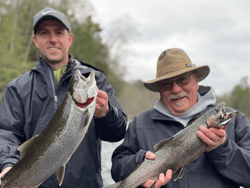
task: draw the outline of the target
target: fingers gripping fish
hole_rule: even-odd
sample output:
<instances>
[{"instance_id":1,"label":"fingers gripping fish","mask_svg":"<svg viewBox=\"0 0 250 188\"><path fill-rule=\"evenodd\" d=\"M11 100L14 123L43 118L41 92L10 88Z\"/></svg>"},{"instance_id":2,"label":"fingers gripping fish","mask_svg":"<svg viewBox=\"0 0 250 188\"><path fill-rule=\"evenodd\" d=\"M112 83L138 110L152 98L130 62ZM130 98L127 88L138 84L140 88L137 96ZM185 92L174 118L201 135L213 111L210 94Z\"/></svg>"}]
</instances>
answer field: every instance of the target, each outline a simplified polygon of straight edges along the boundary
<instances>
[{"instance_id":1,"label":"fingers gripping fish","mask_svg":"<svg viewBox=\"0 0 250 188\"><path fill-rule=\"evenodd\" d=\"M227 113L224 108L225 104L224 101L216 106L210 108L185 128L177 133L169 139L164 140L158 143L154 147L156 157L155 160L150 160L146 159L125 179L115 184L104 187L107 188L135 188L149 180L154 180L155 182L158 180L159 174L164 173L169 169L171 169L173 173L172 178L176 180L183 177L183 168L188 165L197 158L205 152L207 145L198 138L196 134L198 130L199 126L204 125L210 127L224 128L225 126L237 113L236 111Z\"/></svg>"}]
</instances>

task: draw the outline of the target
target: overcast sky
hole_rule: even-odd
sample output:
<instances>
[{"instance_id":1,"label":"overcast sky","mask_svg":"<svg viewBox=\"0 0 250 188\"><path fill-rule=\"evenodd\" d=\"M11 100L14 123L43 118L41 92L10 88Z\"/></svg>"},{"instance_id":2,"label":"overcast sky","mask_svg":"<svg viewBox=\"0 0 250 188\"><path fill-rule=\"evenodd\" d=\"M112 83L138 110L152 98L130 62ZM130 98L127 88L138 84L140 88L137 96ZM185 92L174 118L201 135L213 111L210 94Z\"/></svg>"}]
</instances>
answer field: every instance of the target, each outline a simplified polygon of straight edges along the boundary
<instances>
[{"instance_id":1,"label":"overcast sky","mask_svg":"<svg viewBox=\"0 0 250 188\"><path fill-rule=\"evenodd\" d=\"M127 68L126 80L131 80L140 79L143 81L154 79L156 74L156 65L158 57L161 52L169 48L181 48L187 53L191 60L196 66L203 65L209 65L211 71L208 77L199 84L212 86L218 96L226 92L231 92L235 85L239 83L242 77L249 75L250 67L250 0L211 0L207 1L201 0L153 0L149 1L141 0L88 0L93 5L95 12L93 18L95 22L98 22L103 30L102 37L106 38L105 31L109 30L113 21L126 17L133 21L135 28L139 33L135 39L131 40L128 44L128 48L132 55L127 54L122 62Z\"/></svg>"}]
</instances>

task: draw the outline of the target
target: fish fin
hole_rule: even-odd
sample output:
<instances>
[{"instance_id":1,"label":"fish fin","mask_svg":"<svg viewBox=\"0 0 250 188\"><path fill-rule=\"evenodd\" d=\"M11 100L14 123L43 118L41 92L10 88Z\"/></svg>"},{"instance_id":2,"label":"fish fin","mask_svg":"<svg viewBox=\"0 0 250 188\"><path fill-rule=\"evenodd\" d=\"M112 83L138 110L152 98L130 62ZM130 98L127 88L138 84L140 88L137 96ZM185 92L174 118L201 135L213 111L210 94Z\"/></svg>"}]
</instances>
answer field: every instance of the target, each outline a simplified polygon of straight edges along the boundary
<instances>
[{"instance_id":1,"label":"fish fin","mask_svg":"<svg viewBox=\"0 0 250 188\"><path fill-rule=\"evenodd\" d=\"M183 176L183 168L181 168L177 170L173 175L173 178L175 182L177 179L181 179Z\"/></svg>"},{"instance_id":2,"label":"fish fin","mask_svg":"<svg viewBox=\"0 0 250 188\"><path fill-rule=\"evenodd\" d=\"M118 183L113 184L103 187L104 188L117 188L120 184L122 182L118 182Z\"/></svg>"},{"instance_id":3,"label":"fish fin","mask_svg":"<svg viewBox=\"0 0 250 188\"><path fill-rule=\"evenodd\" d=\"M163 140L154 145L154 152L156 152L162 148L167 144L171 142L173 139L173 137L171 137L171 138Z\"/></svg>"},{"instance_id":4,"label":"fish fin","mask_svg":"<svg viewBox=\"0 0 250 188\"><path fill-rule=\"evenodd\" d=\"M20 160L22 159L31 148L35 140L37 139L38 135L37 135L33 137L28 140L18 147L18 149L20 152Z\"/></svg>"},{"instance_id":5,"label":"fish fin","mask_svg":"<svg viewBox=\"0 0 250 188\"><path fill-rule=\"evenodd\" d=\"M62 183L64 178L65 170L65 166L66 165L62 166L55 172L57 179L59 183L59 185L60 187Z\"/></svg>"}]
</instances>

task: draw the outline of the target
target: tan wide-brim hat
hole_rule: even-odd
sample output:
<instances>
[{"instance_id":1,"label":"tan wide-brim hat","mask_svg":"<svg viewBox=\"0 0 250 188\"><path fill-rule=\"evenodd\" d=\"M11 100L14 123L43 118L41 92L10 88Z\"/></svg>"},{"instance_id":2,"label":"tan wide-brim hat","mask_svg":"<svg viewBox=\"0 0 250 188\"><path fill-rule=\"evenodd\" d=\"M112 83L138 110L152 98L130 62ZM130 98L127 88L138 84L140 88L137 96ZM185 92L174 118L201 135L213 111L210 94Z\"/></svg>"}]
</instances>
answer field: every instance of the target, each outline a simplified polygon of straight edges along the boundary
<instances>
[{"instance_id":1,"label":"tan wide-brim hat","mask_svg":"<svg viewBox=\"0 0 250 188\"><path fill-rule=\"evenodd\" d=\"M173 49L169 49L162 52L158 59L157 66L157 70L156 79L150 80L146 82L144 82L144 86L148 89L155 92L159 92L159 87L157 86L157 82L177 76L185 73L190 71L194 71L198 73L198 80L200 81L207 77L208 73L209 74L210 70L209 66L206 65L202 66L197 66L191 62L191 61L187 54L181 49L175 48L171 48Z\"/></svg>"}]
</instances>

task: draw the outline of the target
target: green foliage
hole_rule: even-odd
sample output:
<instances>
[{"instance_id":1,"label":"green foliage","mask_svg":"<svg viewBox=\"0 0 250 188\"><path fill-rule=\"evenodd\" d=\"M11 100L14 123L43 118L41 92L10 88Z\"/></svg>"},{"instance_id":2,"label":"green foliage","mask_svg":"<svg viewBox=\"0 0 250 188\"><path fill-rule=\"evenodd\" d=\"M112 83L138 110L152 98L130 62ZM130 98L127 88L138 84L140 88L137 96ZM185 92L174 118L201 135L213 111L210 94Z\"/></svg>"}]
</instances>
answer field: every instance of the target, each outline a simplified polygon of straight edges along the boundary
<instances>
[{"instance_id":1,"label":"green foliage","mask_svg":"<svg viewBox=\"0 0 250 188\"><path fill-rule=\"evenodd\" d=\"M71 21L72 29L74 36L74 41L72 46L70 49L70 54L72 54L74 58L81 60L86 63L88 63L96 67L104 72L112 86L115 88L116 94L118 96L120 96L122 91L124 81L123 81L122 77L115 73L119 71L114 72L111 68L110 64L115 64L116 62L110 58L109 53L109 48L103 44L99 35L101 30L98 24L92 22L91 17L92 16L88 16L85 22L80 25L77 20Z\"/></svg>"},{"instance_id":2,"label":"green foliage","mask_svg":"<svg viewBox=\"0 0 250 188\"><path fill-rule=\"evenodd\" d=\"M1 68L0 71L0 99L7 83L20 75L28 71L35 66L39 52L34 44L32 36L33 34L33 16L40 10L48 6L61 11L66 14L69 20L74 37L74 41L70 49L70 53L74 56L73 57L90 64L96 67L104 72L108 79L115 89L117 96L121 94L124 82L121 76L117 74L121 71L112 69L112 64L118 64L117 60L111 59L110 56L110 48L103 44L100 35L101 30L99 24L95 23L91 20L91 16L87 15L79 20L76 16L79 16L79 12L75 12L74 9L77 5L81 6L81 11L88 13L87 9L92 6L86 1L75 0L73 5L71 0L42 0L44 1L36 0L0 0L0 55L1 59L0 64Z\"/></svg>"},{"instance_id":3,"label":"green foliage","mask_svg":"<svg viewBox=\"0 0 250 188\"><path fill-rule=\"evenodd\" d=\"M18 19L14 14L9 15L2 13L0 16L1 16L0 29L1 36L0 41L0 55L1 59L0 66L1 66L0 73L0 93L2 93L6 84L7 83L16 77L30 69L30 63L24 64L22 62L22 54L24 54L24 50L23 46L24 42L23 37L19 37L22 35L22 31L21 27L17 25ZM5 6L7 11L11 12L12 8L9 6Z\"/></svg>"},{"instance_id":4,"label":"green foliage","mask_svg":"<svg viewBox=\"0 0 250 188\"><path fill-rule=\"evenodd\" d=\"M70 49L70 54L71 54L76 58L97 67L105 72L109 73L108 56L108 50L106 46L101 43L101 40L99 36L99 32L101 31L98 24L96 24L91 21L91 17L89 15L86 22L81 25L77 23L73 23L74 28L73 26L72 30L74 35L74 41L72 46Z\"/></svg>"},{"instance_id":5,"label":"green foliage","mask_svg":"<svg viewBox=\"0 0 250 188\"><path fill-rule=\"evenodd\" d=\"M147 109L152 108L153 108L155 103L160 99L160 95L158 92L154 92L150 91L143 86L143 82L140 80L137 81L132 83L126 83L124 89L123 94L119 99L119 101L121 105L129 120L133 119L135 115L136 115Z\"/></svg>"},{"instance_id":6,"label":"green foliage","mask_svg":"<svg viewBox=\"0 0 250 188\"><path fill-rule=\"evenodd\" d=\"M136 115L147 109L153 108L156 102L160 99L160 95L159 93L150 91L145 88L142 81L138 80L138 81L131 83L125 83L123 94L119 99L120 104L130 120ZM218 96L217 97L217 103L224 101L226 105L242 112L250 119L250 88L247 82L247 77L243 77L240 82L240 83L236 85L231 93L225 93L224 95Z\"/></svg>"},{"instance_id":7,"label":"green foliage","mask_svg":"<svg viewBox=\"0 0 250 188\"><path fill-rule=\"evenodd\" d=\"M226 105L238 110L239 110L248 116L249 119L250 117L250 88L247 81L248 79L248 77L243 77L238 85L235 86L233 90L230 94L227 93L222 96L219 96L218 98L218 102L224 101L225 103L226 101Z\"/></svg>"}]
</instances>

